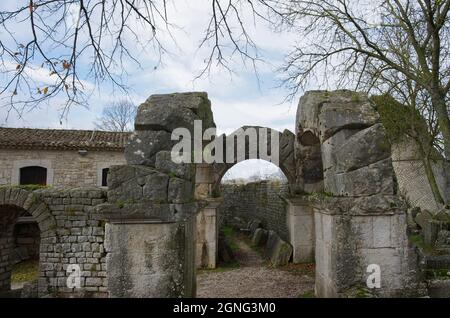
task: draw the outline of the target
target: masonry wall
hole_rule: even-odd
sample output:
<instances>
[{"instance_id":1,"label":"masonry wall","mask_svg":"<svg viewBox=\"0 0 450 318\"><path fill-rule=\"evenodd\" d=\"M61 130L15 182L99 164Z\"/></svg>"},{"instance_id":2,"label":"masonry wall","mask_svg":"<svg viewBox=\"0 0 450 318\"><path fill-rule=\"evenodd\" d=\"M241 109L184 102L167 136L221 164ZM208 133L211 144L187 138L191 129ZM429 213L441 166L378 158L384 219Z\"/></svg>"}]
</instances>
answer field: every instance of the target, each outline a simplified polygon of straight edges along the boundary
<instances>
[{"instance_id":1,"label":"masonry wall","mask_svg":"<svg viewBox=\"0 0 450 318\"><path fill-rule=\"evenodd\" d=\"M106 264L106 255L104 247L104 229L105 223L100 215L96 214L93 207L106 201L106 193L97 189L73 189L62 191L44 191L42 195L56 221L56 238L41 245L41 268L40 277L48 282L48 292L62 296L66 293L75 293L85 296L102 297L107 295ZM67 288L67 279L70 274L67 270L68 264L76 264L81 267L80 280L81 289Z\"/></svg>"},{"instance_id":2,"label":"masonry wall","mask_svg":"<svg viewBox=\"0 0 450 318\"><path fill-rule=\"evenodd\" d=\"M265 228L277 232L282 239L288 241L288 234L286 210L286 203L281 197L287 197L289 193L288 184L284 183L263 181L240 185L230 184L221 184L221 193L223 198L223 202L219 209L220 224L232 224L235 217L242 218L245 222L255 219L261 220Z\"/></svg>"},{"instance_id":3,"label":"masonry wall","mask_svg":"<svg viewBox=\"0 0 450 318\"><path fill-rule=\"evenodd\" d=\"M405 197L411 206L418 207L429 211L435 213L442 208L435 200L427 177L423 163L418 154L417 146L412 141L395 144L392 148L392 164L395 172L400 195ZM437 184L445 201L447 201L450 195L449 190L446 193L444 162L441 156L435 155L436 159L432 163L433 169Z\"/></svg>"},{"instance_id":4,"label":"masonry wall","mask_svg":"<svg viewBox=\"0 0 450 318\"><path fill-rule=\"evenodd\" d=\"M12 230L0 232L0 254L5 262L8 262L9 256L14 239L12 229L15 222L21 211L28 211L37 222L41 233L39 263L39 277L36 286L39 297L49 295L53 297L107 297L106 254L104 247L105 223L102 216L95 212L94 206L106 202L106 192L98 188L75 188L62 190L49 188L30 191L14 187L0 187L0 212L9 218L0 222ZM67 282L71 274L79 274L80 280L80 288L69 288ZM8 289L8 279L10 268L7 264L2 269L3 291ZM76 265L71 271L69 265ZM36 297L38 295L32 294L30 296ZM20 212L13 213L16 210Z\"/></svg>"},{"instance_id":5,"label":"masonry wall","mask_svg":"<svg viewBox=\"0 0 450 318\"><path fill-rule=\"evenodd\" d=\"M124 152L106 151L88 151L87 155L83 156L79 154L77 150L22 150L0 149L0 185L17 185L19 182L19 172L21 167L30 166L42 166L47 168L47 184L59 187L97 186L101 186L101 170L112 165L120 165L125 163Z\"/></svg>"}]
</instances>

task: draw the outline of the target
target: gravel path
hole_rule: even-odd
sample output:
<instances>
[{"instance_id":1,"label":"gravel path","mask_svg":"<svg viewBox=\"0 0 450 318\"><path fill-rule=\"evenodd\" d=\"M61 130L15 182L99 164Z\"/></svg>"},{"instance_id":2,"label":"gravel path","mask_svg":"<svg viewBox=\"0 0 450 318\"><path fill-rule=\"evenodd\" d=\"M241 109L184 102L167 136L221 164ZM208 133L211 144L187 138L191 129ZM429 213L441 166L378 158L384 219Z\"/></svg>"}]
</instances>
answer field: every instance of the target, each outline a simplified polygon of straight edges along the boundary
<instances>
[{"instance_id":1,"label":"gravel path","mask_svg":"<svg viewBox=\"0 0 450 318\"><path fill-rule=\"evenodd\" d=\"M285 269L270 268L266 265L266 261L255 251L249 247L246 243L241 240L234 240L239 247L239 251L236 256L240 266L237 268L221 271L216 270L208 271L201 271L197 276L197 298L295 298L305 293L311 292L314 288L314 276L310 273L307 275Z\"/></svg>"}]
</instances>

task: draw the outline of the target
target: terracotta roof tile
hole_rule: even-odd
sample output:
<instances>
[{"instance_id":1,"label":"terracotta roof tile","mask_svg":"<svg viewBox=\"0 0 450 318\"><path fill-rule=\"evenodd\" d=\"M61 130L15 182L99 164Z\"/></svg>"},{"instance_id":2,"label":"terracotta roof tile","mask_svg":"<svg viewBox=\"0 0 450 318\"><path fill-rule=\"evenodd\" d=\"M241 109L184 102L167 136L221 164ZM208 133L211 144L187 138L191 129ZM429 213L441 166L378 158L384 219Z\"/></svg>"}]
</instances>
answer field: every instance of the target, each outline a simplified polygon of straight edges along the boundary
<instances>
[{"instance_id":1,"label":"terracotta roof tile","mask_svg":"<svg viewBox=\"0 0 450 318\"><path fill-rule=\"evenodd\" d=\"M0 148L7 149L50 149L81 150L79 149L120 151L124 149L125 143L131 133L127 132L94 131L90 130L69 130L47 129L13 128L4 128L0 127Z\"/></svg>"}]
</instances>

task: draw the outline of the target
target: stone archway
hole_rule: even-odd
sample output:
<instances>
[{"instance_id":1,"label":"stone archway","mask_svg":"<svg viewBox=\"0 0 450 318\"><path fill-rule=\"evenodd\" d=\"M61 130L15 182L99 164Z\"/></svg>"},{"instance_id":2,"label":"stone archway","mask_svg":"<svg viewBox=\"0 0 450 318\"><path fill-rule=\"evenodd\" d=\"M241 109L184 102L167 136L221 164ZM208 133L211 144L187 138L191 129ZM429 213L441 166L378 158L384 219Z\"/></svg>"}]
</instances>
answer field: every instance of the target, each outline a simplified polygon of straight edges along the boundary
<instances>
[{"instance_id":1,"label":"stone archway","mask_svg":"<svg viewBox=\"0 0 450 318\"><path fill-rule=\"evenodd\" d=\"M221 203L220 184L223 177L227 171L240 162L251 159L261 159L272 163L279 167L286 177L289 183L289 187L293 192L296 180L294 150L295 136L289 129L282 132L266 127L256 126L243 126L227 136L217 136L216 140L223 143L223 163L216 162L212 164L197 164L197 168L195 181L196 191L196 198L207 202L205 207L201 209L197 217L197 251L196 262L198 267L216 268L217 259L218 233L217 210ZM242 148L243 146L243 153L239 154L239 141ZM272 143L275 139L277 142Z\"/></svg>"},{"instance_id":2,"label":"stone archway","mask_svg":"<svg viewBox=\"0 0 450 318\"><path fill-rule=\"evenodd\" d=\"M26 211L32 216L37 223L40 230L40 242L39 265L40 278L38 281L38 294L46 294L48 283L47 279L43 279L42 275L45 265L45 253L47 244L55 244L57 239L56 230L56 222L47 205L37 194L22 188L14 187L2 187L0 190L0 253L1 257L0 266L0 292L9 292L11 285L11 270L10 255L13 242L13 232L17 219Z\"/></svg>"},{"instance_id":3,"label":"stone archway","mask_svg":"<svg viewBox=\"0 0 450 318\"><path fill-rule=\"evenodd\" d=\"M268 161L280 168L288 180L289 184L292 185L295 183L295 165L294 150L295 136L289 129L282 132L267 127L255 126L243 126L224 138L226 139L224 150L224 157L230 152L234 154L232 162L222 163L215 163L211 165L214 176L214 184L213 188L217 189L223 177L227 171L240 162L251 159L259 159ZM240 138L245 138L245 153L245 158L239 158L238 155L236 140ZM257 143L249 144L248 132L252 130L255 132L257 137ZM262 149L261 136L267 131L267 142L266 149ZM275 135L278 140L278 149L273 149L272 139ZM250 151L253 146L256 150L253 155ZM234 142L230 142L231 137L235 139ZM272 161L275 155L276 160ZM277 155L274 154L278 151Z\"/></svg>"}]
</instances>

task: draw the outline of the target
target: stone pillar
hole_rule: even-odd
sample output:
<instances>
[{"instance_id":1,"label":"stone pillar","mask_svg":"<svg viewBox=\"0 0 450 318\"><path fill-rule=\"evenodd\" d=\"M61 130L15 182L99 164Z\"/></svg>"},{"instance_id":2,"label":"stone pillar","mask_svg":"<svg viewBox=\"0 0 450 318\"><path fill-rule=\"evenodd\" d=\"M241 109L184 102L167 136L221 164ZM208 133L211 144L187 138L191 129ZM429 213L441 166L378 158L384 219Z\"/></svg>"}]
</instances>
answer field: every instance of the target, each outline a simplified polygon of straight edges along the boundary
<instances>
[{"instance_id":1,"label":"stone pillar","mask_svg":"<svg viewBox=\"0 0 450 318\"><path fill-rule=\"evenodd\" d=\"M222 198L210 198L206 200L206 206L202 209L200 211L197 216L197 225L196 260L197 268L206 268L213 269L217 267L218 251L218 208L222 202Z\"/></svg>"},{"instance_id":2,"label":"stone pillar","mask_svg":"<svg viewBox=\"0 0 450 318\"><path fill-rule=\"evenodd\" d=\"M110 297L151 298L162 298L195 297L196 293L196 273L194 263L195 237L195 217L190 217L183 221L175 222L132 220L112 220L106 226L106 241L107 261L108 291Z\"/></svg>"},{"instance_id":3,"label":"stone pillar","mask_svg":"<svg viewBox=\"0 0 450 318\"><path fill-rule=\"evenodd\" d=\"M289 241L293 248L293 263L309 263L314 262L314 250L315 240L314 215L313 208L309 202L304 200L300 197L298 198L291 198L287 199L287 220L289 235Z\"/></svg>"},{"instance_id":4,"label":"stone pillar","mask_svg":"<svg viewBox=\"0 0 450 318\"><path fill-rule=\"evenodd\" d=\"M159 170L150 167L139 165L134 166L128 165L111 167L108 178L108 203L96 206L97 212L107 220L105 238L106 262L109 297L135 297L143 298L154 297L163 298L194 297L196 293L196 269L195 265L196 217L198 206L194 199L194 183L190 178L194 172L192 164L175 165L168 159L167 152L158 152L157 159Z\"/></svg>"},{"instance_id":5,"label":"stone pillar","mask_svg":"<svg viewBox=\"0 0 450 318\"><path fill-rule=\"evenodd\" d=\"M317 297L355 297L356 293L363 291L373 296L382 297L397 297L414 295L419 290L418 279L417 259L412 248L408 245L405 208L404 204L397 196L375 196L369 198L365 197L357 198L325 198L315 206L314 211L316 238L315 250L316 264L316 275L315 288ZM374 270L372 266L379 267L380 288L369 288L367 281Z\"/></svg>"}]
</instances>

